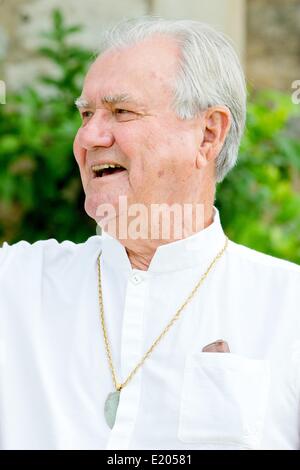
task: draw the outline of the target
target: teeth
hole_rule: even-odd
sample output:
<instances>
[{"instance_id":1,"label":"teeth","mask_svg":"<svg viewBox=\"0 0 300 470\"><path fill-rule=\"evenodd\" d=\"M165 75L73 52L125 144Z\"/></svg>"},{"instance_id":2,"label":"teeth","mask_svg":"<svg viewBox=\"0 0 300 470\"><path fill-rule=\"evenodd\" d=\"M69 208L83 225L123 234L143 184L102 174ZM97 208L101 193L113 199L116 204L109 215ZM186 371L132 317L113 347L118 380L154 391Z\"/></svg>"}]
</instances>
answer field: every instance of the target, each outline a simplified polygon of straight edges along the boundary
<instances>
[{"instance_id":1,"label":"teeth","mask_svg":"<svg viewBox=\"0 0 300 470\"><path fill-rule=\"evenodd\" d=\"M103 164L101 165L93 165L92 168L93 171L99 171L110 168L123 168L123 167L117 164Z\"/></svg>"}]
</instances>

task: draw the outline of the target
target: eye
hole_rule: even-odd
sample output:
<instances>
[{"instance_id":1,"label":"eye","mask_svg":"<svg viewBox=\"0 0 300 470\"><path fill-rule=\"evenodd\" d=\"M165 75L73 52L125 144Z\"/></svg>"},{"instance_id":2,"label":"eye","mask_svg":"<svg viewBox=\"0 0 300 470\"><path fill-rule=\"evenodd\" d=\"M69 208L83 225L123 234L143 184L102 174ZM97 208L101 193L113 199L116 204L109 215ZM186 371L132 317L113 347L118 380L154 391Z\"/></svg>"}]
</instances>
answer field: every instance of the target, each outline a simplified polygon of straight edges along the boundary
<instances>
[{"instance_id":1,"label":"eye","mask_svg":"<svg viewBox=\"0 0 300 470\"><path fill-rule=\"evenodd\" d=\"M120 108L116 108L114 112L116 113L114 114L121 114L130 113L133 112L126 109Z\"/></svg>"},{"instance_id":2,"label":"eye","mask_svg":"<svg viewBox=\"0 0 300 470\"><path fill-rule=\"evenodd\" d=\"M133 111L127 109L121 108L115 108L114 111L115 116L118 121L127 121L135 118L136 117L136 113Z\"/></svg>"},{"instance_id":3,"label":"eye","mask_svg":"<svg viewBox=\"0 0 300 470\"><path fill-rule=\"evenodd\" d=\"M81 114L82 119L85 120L86 120L91 117L93 113L91 112L93 111L83 111Z\"/></svg>"}]
</instances>

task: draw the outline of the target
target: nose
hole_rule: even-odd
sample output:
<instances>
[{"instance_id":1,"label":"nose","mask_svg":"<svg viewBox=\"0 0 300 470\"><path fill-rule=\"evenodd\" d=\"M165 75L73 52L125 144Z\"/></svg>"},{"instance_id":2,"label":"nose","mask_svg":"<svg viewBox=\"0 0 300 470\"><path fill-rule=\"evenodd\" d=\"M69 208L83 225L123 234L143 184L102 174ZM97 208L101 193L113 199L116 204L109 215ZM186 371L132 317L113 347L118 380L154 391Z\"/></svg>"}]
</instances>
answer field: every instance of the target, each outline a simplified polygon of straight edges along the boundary
<instances>
[{"instance_id":1,"label":"nose","mask_svg":"<svg viewBox=\"0 0 300 470\"><path fill-rule=\"evenodd\" d=\"M107 116L104 116L102 110L97 110L84 126L80 128L78 139L81 147L87 150L92 150L96 149L100 147L111 147L113 144L115 139Z\"/></svg>"}]
</instances>

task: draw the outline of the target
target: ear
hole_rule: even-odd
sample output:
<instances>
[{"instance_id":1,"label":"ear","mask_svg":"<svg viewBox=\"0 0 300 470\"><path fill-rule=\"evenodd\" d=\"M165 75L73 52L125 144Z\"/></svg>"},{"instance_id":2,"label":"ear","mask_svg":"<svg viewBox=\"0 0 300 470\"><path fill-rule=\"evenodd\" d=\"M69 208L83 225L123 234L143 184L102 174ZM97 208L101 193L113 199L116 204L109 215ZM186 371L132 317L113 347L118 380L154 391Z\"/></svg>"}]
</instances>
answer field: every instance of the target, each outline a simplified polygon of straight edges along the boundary
<instances>
[{"instance_id":1,"label":"ear","mask_svg":"<svg viewBox=\"0 0 300 470\"><path fill-rule=\"evenodd\" d=\"M225 106L215 106L207 109L202 115L202 139L200 143L197 159L197 164L198 168L202 168L217 157L223 146L226 137L229 131L231 123L231 117L229 109Z\"/></svg>"}]
</instances>

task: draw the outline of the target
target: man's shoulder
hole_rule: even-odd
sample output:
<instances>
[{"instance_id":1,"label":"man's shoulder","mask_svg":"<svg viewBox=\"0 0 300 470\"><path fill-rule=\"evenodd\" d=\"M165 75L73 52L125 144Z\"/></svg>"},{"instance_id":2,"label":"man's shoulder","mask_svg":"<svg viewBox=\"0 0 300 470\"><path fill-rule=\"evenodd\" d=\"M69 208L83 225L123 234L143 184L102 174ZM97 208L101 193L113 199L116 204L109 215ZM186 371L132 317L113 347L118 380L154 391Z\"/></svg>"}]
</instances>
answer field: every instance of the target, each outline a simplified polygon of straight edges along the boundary
<instances>
[{"instance_id":1,"label":"man's shoulder","mask_svg":"<svg viewBox=\"0 0 300 470\"><path fill-rule=\"evenodd\" d=\"M0 267L17 263L20 263L25 269L28 262L31 265L42 262L44 264L56 262L60 264L75 257L84 255L94 250L100 250L102 243L102 237L96 235L87 239L85 242L77 243L67 240L60 242L55 239L42 240L32 243L25 241L20 241L11 245L6 242L5 241L0 249Z\"/></svg>"},{"instance_id":2,"label":"man's shoulder","mask_svg":"<svg viewBox=\"0 0 300 470\"><path fill-rule=\"evenodd\" d=\"M228 250L233 259L238 263L246 265L256 271L257 273L262 272L270 273L271 271L278 274L286 275L290 275L300 277L300 266L293 262L283 259L272 256L255 250L246 246L230 241L229 243Z\"/></svg>"}]
</instances>

